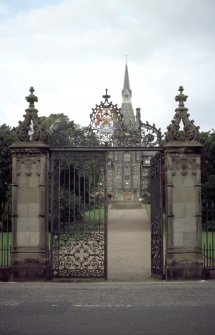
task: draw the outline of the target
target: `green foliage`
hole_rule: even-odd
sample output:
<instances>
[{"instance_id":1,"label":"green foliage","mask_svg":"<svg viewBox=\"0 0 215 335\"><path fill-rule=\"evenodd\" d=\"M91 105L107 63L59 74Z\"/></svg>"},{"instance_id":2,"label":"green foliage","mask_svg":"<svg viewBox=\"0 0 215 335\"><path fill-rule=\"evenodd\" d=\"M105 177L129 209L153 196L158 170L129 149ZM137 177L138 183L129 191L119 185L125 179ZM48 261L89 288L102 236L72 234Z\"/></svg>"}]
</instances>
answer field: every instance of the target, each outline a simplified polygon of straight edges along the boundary
<instances>
[{"instance_id":1,"label":"green foliage","mask_svg":"<svg viewBox=\"0 0 215 335\"><path fill-rule=\"evenodd\" d=\"M0 126L0 204L6 202L11 199L10 198L10 188L12 176L12 164L11 155L9 147L12 144L13 140L11 128L5 124L4 124Z\"/></svg>"},{"instance_id":2,"label":"green foliage","mask_svg":"<svg viewBox=\"0 0 215 335\"><path fill-rule=\"evenodd\" d=\"M202 162L201 166L202 180L202 199L205 200L215 200L215 131L213 128L211 131L205 132L200 133L200 141L203 146L201 161Z\"/></svg>"},{"instance_id":3,"label":"green foliage","mask_svg":"<svg viewBox=\"0 0 215 335\"><path fill-rule=\"evenodd\" d=\"M207 181L204 182L202 186L202 199L211 201L215 201L215 175L209 175Z\"/></svg>"},{"instance_id":4,"label":"green foliage","mask_svg":"<svg viewBox=\"0 0 215 335\"><path fill-rule=\"evenodd\" d=\"M6 267L10 265L10 252L12 241L12 233L10 232L0 232L0 267Z\"/></svg>"},{"instance_id":5,"label":"green foliage","mask_svg":"<svg viewBox=\"0 0 215 335\"><path fill-rule=\"evenodd\" d=\"M59 113L57 114L50 114L48 117L44 116L40 117L40 119L45 126L48 131L51 131L51 129L56 128L60 125L69 123L70 122L69 117L63 114L64 113ZM72 122L73 124L73 121Z\"/></svg>"},{"instance_id":6,"label":"green foliage","mask_svg":"<svg viewBox=\"0 0 215 335\"><path fill-rule=\"evenodd\" d=\"M49 139L49 143L55 145L59 145L66 146L64 145L77 146L96 146L99 144L94 133L89 134L88 129L79 125L74 123L74 121L70 121L69 117L61 113L59 114L51 114L47 117L41 117L40 119L46 127L48 133Z\"/></svg>"}]
</instances>

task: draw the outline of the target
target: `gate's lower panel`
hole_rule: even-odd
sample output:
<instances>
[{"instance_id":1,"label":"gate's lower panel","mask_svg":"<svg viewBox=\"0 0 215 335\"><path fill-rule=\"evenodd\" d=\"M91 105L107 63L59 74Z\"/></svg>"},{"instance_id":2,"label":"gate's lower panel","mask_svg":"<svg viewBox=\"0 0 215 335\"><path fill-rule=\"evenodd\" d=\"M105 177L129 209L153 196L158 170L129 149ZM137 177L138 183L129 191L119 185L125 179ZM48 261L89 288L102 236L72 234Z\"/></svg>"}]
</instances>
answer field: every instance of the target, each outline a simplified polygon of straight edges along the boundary
<instances>
[{"instance_id":1,"label":"gate's lower panel","mask_svg":"<svg viewBox=\"0 0 215 335\"><path fill-rule=\"evenodd\" d=\"M162 154L158 153L151 159L150 166L150 173L151 173L150 177L151 205L151 273L153 277L163 278L163 208L162 191L163 193L162 186L163 183L162 178Z\"/></svg>"},{"instance_id":2,"label":"gate's lower panel","mask_svg":"<svg viewBox=\"0 0 215 335\"><path fill-rule=\"evenodd\" d=\"M52 278L106 278L107 274L107 234L106 230L107 218L107 202L105 172L106 163L104 154L70 153L54 152L52 156L51 219L51 245L52 267Z\"/></svg>"},{"instance_id":3,"label":"gate's lower panel","mask_svg":"<svg viewBox=\"0 0 215 335\"><path fill-rule=\"evenodd\" d=\"M52 241L53 252L52 256L53 276L56 277L70 278L73 277L77 278L84 277L104 277L104 233L98 231L93 233L85 234L80 234L76 235L75 233L63 234L65 233L58 234L54 234Z\"/></svg>"}]
</instances>

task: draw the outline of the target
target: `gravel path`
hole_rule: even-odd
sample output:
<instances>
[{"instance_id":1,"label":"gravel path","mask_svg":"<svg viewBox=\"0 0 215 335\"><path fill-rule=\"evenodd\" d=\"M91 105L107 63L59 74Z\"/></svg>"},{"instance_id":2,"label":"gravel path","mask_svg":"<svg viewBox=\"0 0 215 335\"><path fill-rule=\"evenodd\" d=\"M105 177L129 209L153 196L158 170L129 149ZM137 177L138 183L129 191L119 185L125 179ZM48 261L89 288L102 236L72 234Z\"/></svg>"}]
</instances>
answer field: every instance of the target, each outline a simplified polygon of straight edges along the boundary
<instances>
[{"instance_id":1,"label":"gravel path","mask_svg":"<svg viewBox=\"0 0 215 335\"><path fill-rule=\"evenodd\" d=\"M151 265L151 254L150 246L151 242L150 237L150 222L144 209L109 209L108 216L108 279L112 281L143 281L151 279L150 269Z\"/></svg>"}]
</instances>

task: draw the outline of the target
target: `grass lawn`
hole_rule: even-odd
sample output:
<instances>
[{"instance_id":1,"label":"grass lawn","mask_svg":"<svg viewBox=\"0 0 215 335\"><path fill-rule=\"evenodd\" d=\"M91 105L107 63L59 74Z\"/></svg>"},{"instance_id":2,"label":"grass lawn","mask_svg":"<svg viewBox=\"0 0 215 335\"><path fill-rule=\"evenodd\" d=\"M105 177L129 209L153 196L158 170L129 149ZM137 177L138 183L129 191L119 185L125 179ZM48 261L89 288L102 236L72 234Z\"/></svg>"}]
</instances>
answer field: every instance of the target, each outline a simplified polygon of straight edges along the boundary
<instances>
[{"instance_id":1,"label":"grass lawn","mask_svg":"<svg viewBox=\"0 0 215 335\"><path fill-rule=\"evenodd\" d=\"M79 221L74 223L71 223L68 228L68 231L67 229L63 229L59 231L59 235L57 232L58 239L57 237L57 243L61 243L59 244L63 246L68 242L70 243L72 241L76 243L77 241L90 238L89 237L89 235L96 231L99 227L104 227L104 208L103 207L99 208L96 208L91 210L84 213L84 217ZM53 235L55 235L54 232Z\"/></svg>"},{"instance_id":2,"label":"grass lawn","mask_svg":"<svg viewBox=\"0 0 215 335\"><path fill-rule=\"evenodd\" d=\"M103 223L104 219L104 208L98 208L93 210L87 211L85 212L84 221L86 221L86 223L91 223L96 224Z\"/></svg>"},{"instance_id":3,"label":"grass lawn","mask_svg":"<svg viewBox=\"0 0 215 335\"><path fill-rule=\"evenodd\" d=\"M215 233L210 232L206 233L207 232L202 232L202 249L205 244L206 247L206 245L215 247Z\"/></svg>"},{"instance_id":4,"label":"grass lawn","mask_svg":"<svg viewBox=\"0 0 215 335\"><path fill-rule=\"evenodd\" d=\"M211 260L215 260L215 234L214 232L210 232L206 233L207 232L202 232L202 247L203 255L210 259Z\"/></svg>"},{"instance_id":5,"label":"grass lawn","mask_svg":"<svg viewBox=\"0 0 215 335\"><path fill-rule=\"evenodd\" d=\"M149 204L144 204L144 207L146 211L147 215L150 220L151 217L151 205Z\"/></svg>"},{"instance_id":6,"label":"grass lawn","mask_svg":"<svg viewBox=\"0 0 215 335\"><path fill-rule=\"evenodd\" d=\"M4 232L2 233L1 231L0 236L0 265L1 267L5 267L9 265L10 265L10 253L11 245L12 233L10 232L8 233Z\"/></svg>"}]
</instances>

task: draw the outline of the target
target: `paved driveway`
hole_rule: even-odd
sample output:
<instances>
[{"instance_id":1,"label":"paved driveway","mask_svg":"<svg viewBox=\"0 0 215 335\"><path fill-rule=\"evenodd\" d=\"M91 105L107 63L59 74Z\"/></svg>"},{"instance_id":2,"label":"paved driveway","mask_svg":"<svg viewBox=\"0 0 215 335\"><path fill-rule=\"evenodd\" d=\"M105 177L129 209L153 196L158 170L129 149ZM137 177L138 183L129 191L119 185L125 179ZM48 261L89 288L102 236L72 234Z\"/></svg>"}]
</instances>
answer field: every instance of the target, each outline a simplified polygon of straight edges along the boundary
<instances>
[{"instance_id":1,"label":"paved driveway","mask_svg":"<svg viewBox=\"0 0 215 335\"><path fill-rule=\"evenodd\" d=\"M151 263L150 256L150 224L145 209L109 209L108 216L108 279L114 281L114 280L123 281L140 281L149 280L151 276L150 271Z\"/></svg>"}]
</instances>

